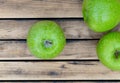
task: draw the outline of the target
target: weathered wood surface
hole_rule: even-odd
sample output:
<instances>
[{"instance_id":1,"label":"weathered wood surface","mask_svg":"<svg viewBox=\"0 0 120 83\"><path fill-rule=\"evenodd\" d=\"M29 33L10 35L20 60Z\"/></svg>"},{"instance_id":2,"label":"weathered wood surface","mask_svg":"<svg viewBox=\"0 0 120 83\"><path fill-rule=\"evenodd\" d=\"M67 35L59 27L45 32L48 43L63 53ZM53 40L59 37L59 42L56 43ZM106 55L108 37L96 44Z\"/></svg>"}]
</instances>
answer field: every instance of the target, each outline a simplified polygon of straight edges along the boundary
<instances>
[{"instance_id":1,"label":"weathered wood surface","mask_svg":"<svg viewBox=\"0 0 120 83\"><path fill-rule=\"evenodd\" d=\"M18 19L18 21L14 20L1 20L0 23L0 39L25 39L30 28L33 24L39 21L41 20L23 20L19 21ZM89 30L85 23L84 24L83 20L77 19L79 20L73 19L64 19L60 20L53 20L56 21L63 29L67 39L87 39L100 38L102 34L100 33L94 33L93 31Z\"/></svg>"},{"instance_id":2,"label":"weathered wood surface","mask_svg":"<svg viewBox=\"0 0 120 83\"><path fill-rule=\"evenodd\" d=\"M4 18L9 20L0 20L0 61L0 74L0 80L120 80L120 72L114 71L112 71L102 65L98 60L96 52L96 45L98 41L94 39L102 38L100 37L106 33L96 33L88 29L88 26L84 23L82 18L83 18L81 10L82 10L82 4L83 0L0 0L0 18ZM28 31L32 25L33 24L38 21L45 20L45 18L48 19L55 21L63 28L66 38L72 40L68 40L65 48L61 54L57 57L54 59L50 61L42 61L32 55L27 48L26 41L20 40L19 42L18 39L26 39L26 38ZM9 18L32 18L33 19L19 20L11 20ZM120 31L120 24L112 31ZM14 41L12 41L8 39L17 39ZM101 82L93 82L95 83L99 83ZM66 82L59 82L61 83L65 83ZM73 82L67 82L70 83L75 83ZM37 20L34 19L35 18L39 19ZM8 60L9 61L4 61L4 60ZM72 61L67 61L67 60L71 60ZM20 82L15 82L18 83L22 83ZM89 82L94 83L90 81L89 81ZM58 18L63 18L61 19ZM14 61L11 60L16 60ZM79 61L76 60L81 60Z\"/></svg>"},{"instance_id":3,"label":"weathered wood surface","mask_svg":"<svg viewBox=\"0 0 120 83\"><path fill-rule=\"evenodd\" d=\"M55 21L63 28L65 35L67 39L98 39L104 34L102 33L96 33L90 30L89 29L85 23L84 23L82 19L59 19L55 20L52 21ZM26 39L27 34L31 26L35 23L41 20L0 20L0 39ZM116 30L120 31L120 25L118 25L115 30Z\"/></svg>"},{"instance_id":4,"label":"weathered wood surface","mask_svg":"<svg viewBox=\"0 0 120 83\"><path fill-rule=\"evenodd\" d=\"M96 40L88 40L90 41L82 40L69 40L68 39L67 44L62 53L56 58L54 58L59 60L60 59L64 60L63 59L67 60L72 59L77 60L90 59L94 60L92 59L97 59L96 51L95 50L97 42ZM5 60L13 59L17 60L15 59L25 59L23 60L32 59L38 59L36 58L30 53L28 49L25 41L0 41L0 59L2 60L6 59Z\"/></svg>"},{"instance_id":5,"label":"weathered wood surface","mask_svg":"<svg viewBox=\"0 0 120 83\"><path fill-rule=\"evenodd\" d=\"M65 17L63 18L76 17L82 17L81 8L82 10L82 1L84 0L0 0L0 18L50 18L48 17L55 18L61 18Z\"/></svg>"},{"instance_id":6,"label":"weathered wood surface","mask_svg":"<svg viewBox=\"0 0 120 83\"><path fill-rule=\"evenodd\" d=\"M100 62L90 61L69 61L65 62L0 62L0 80L102 80L100 79L107 80L116 80L120 79L120 72L118 72L112 71L103 66Z\"/></svg>"}]
</instances>

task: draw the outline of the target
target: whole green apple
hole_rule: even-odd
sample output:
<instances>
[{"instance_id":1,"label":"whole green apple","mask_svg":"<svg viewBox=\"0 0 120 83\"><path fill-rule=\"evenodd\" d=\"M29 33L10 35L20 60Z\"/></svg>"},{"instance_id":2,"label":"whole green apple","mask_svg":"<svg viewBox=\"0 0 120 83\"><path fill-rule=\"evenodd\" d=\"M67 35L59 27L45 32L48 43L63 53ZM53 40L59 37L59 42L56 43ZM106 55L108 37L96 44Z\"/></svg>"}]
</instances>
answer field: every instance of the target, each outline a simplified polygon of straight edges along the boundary
<instances>
[{"instance_id":1,"label":"whole green apple","mask_svg":"<svg viewBox=\"0 0 120 83\"><path fill-rule=\"evenodd\" d=\"M63 49L66 43L65 35L64 35L63 31L59 25L52 21L42 21L38 22L32 26L28 33L27 40L27 44L29 49L32 54L39 58L46 59L51 59L59 55L60 53Z\"/></svg>"},{"instance_id":2,"label":"whole green apple","mask_svg":"<svg viewBox=\"0 0 120 83\"><path fill-rule=\"evenodd\" d=\"M113 29L120 21L120 0L84 0L83 3L82 11L83 13L84 21L86 22L90 29L96 32L103 32Z\"/></svg>"},{"instance_id":3,"label":"whole green apple","mask_svg":"<svg viewBox=\"0 0 120 83\"><path fill-rule=\"evenodd\" d=\"M103 64L112 70L120 70L120 32L113 32L109 33L101 38L97 46L97 53L98 57Z\"/></svg>"}]
</instances>

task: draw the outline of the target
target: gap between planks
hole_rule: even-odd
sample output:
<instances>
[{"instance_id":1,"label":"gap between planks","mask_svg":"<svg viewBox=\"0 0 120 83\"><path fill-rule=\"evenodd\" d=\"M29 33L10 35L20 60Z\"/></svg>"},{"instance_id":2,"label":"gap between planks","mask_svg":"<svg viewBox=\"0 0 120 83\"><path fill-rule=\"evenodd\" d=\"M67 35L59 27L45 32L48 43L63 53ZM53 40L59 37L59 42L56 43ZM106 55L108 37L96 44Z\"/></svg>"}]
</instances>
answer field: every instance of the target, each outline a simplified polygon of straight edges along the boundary
<instances>
[{"instance_id":1,"label":"gap between planks","mask_svg":"<svg viewBox=\"0 0 120 83\"><path fill-rule=\"evenodd\" d=\"M91 80L93 81L89 80L79 80L81 81L77 80L79 81L73 80L74 81L68 80L67 81L65 80L59 81L57 80L58 81L54 80L50 81L52 80L46 81L32 80L33 81L29 80L23 80L25 81L17 80L19 81L16 80L12 81L14 80L10 81L6 80L5 82L3 79L1 83L9 83L7 82L11 83L15 82L16 83L120 83L120 81L112 80L93 80L95 81Z\"/></svg>"},{"instance_id":2,"label":"gap between planks","mask_svg":"<svg viewBox=\"0 0 120 83\"><path fill-rule=\"evenodd\" d=\"M93 82L89 81L91 82L86 81L88 82L82 81L65 81L67 80L63 81L55 81L57 80L53 81L39 81L33 80L35 81L31 80L33 81L29 80L31 81L27 80L26 82L26 80L22 82L21 80L21 82L16 80L17 81L9 81L9 83L14 83L12 82L19 83L104 83L102 82L97 82L91 81ZM8 79L7 81L2 82L4 81L0 82L1 83L8 83ZM111 81L110 83L112 83ZM113 83L114 83L114 82L113 81Z\"/></svg>"},{"instance_id":3,"label":"gap between planks","mask_svg":"<svg viewBox=\"0 0 120 83\"><path fill-rule=\"evenodd\" d=\"M65 35L67 39L98 39L102 37L105 33L96 33L90 30L89 29L82 19L59 19L55 20L52 21L55 21L61 26L64 31ZM42 21L40 20L0 20L0 39L26 39L27 34L31 26L35 23L39 21ZM119 25L112 31L120 31L120 25Z\"/></svg>"},{"instance_id":4,"label":"gap between planks","mask_svg":"<svg viewBox=\"0 0 120 83\"><path fill-rule=\"evenodd\" d=\"M70 61L68 62L0 62L0 80L102 80L120 80L120 72L114 71L112 71L105 67L99 62L91 61L92 62L88 61L84 62L85 61L78 62L80 61Z\"/></svg>"}]
</instances>

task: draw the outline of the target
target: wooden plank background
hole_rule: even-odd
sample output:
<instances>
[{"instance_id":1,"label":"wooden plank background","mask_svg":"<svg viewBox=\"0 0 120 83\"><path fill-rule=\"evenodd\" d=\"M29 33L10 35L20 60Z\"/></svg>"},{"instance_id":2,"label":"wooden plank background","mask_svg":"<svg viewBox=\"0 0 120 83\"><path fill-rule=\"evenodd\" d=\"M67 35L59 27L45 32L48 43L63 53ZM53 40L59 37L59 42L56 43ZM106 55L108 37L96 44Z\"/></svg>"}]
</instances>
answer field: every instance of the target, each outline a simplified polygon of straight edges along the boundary
<instances>
[{"instance_id":1,"label":"wooden plank background","mask_svg":"<svg viewBox=\"0 0 120 83\"><path fill-rule=\"evenodd\" d=\"M88 28L85 24L83 20L84 19L59 19L55 20L52 20L58 23L63 29L67 39L96 39L100 38L102 34L100 33L95 33L88 29ZM25 39L27 35L28 31L32 25L33 24L39 21L42 21L40 20L19 20L21 21L17 20L3 20L1 21L0 22L0 34L1 32L0 38L3 39ZM119 25L118 27L120 27Z\"/></svg>"},{"instance_id":2,"label":"wooden plank background","mask_svg":"<svg viewBox=\"0 0 120 83\"><path fill-rule=\"evenodd\" d=\"M57 20L50 19L58 23L63 29L67 39L99 39L105 34L107 33L96 33L90 30L86 24L84 23L83 19L55 19ZM1 36L0 34L0 39L26 39L26 38L28 31L32 25L33 24L39 21L42 21L40 20L0 20L0 30ZM114 29L112 30L114 31L120 31L120 24Z\"/></svg>"},{"instance_id":3,"label":"wooden plank background","mask_svg":"<svg viewBox=\"0 0 120 83\"><path fill-rule=\"evenodd\" d=\"M0 12L3 12L1 13L0 14L0 18L64 18L62 17L66 18L77 17L75 18L79 17L82 17L81 8L82 10L82 0L18 0L20 1L16 0L0 0Z\"/></svg>"},{"instance_id":4,"label":"wooden plank background","mask_svg":"<svg viewBox=\"0 0 120 83\"><path fill-rule=\"evenodd\" d=\"M112 80L116 81L120 80L120 72L118 71L112 71L104 66L100 63L97 57L96 51L96 47L97 43L102 36L109 32L103 33L96 33L90 30L89 30L88 26L84 23L82 14L81 9L82 11L82 4L83 0L0 0L0 54L0 80L8 81L12 81L21 80L21 81L28 80L37 80L38 82L42 80L58 80L62 82L60 82L61 83L66 83L68 82L63 82L61 81L63 80L77 80L89 82L94 83L100 83L99 80L103 82L102 83L108 80L109 82ZM63 51L59 56L54 59L49 61L45 60L44 61L33 56L29 51L26 44L26 39L29 28L35 23L42 20L52 20L56 22L61 26L64 31L67 41L67 43L64 50ZM120 24L114 29L110 31L120 31ZM75 81L69 81L68 83L73 83ZM50 82L53 83L59 83L59 82Z\"/></svg>"},{"instance_id":5,"label":"wooden plank background","mask_svg":"<svg viewBox=\"0 0 120 83\"><path fill-rule=\"evenodd\" d=\"M44 61L46 62L42 62L38 61L40 62L1 62L0 65L0 78L1 76L0 80L15 80L13 79L20 80L51 80L82 80L94 80L107 79L111 80L112 79L119 79L120 75L120 73L119 72L115 72L110 70L106 68L101 64L99 62L91 61L84 61L86 62L77 61L79 62L75 61L59 62L50 62Z\"/></svg>"},{"instance_id":6,"label":"wooden plank background","mask_svg":"<svg viewBox=\"0 0 120 83\"><path fill-rule=\"evenodd\" d=\"M84 40L67 40L67 42L66 46L64 50L59 57L54 58L56 59L63 60L67 60L71 59L76 60L93 59L91 60L95 59L96 60L97 58L95 49L96 47L97 41L95 40L88 41ZM0 51L1 49L0 56L1 58L0 59L3 60L11 60L15 59L14 60L16 59L23 60L23 59L28 60L32 60L30 59L34 60L38 58L36 58L32 55L31 54L28 49L25 41L0 41Z\"/></svg>"}]
</instances>

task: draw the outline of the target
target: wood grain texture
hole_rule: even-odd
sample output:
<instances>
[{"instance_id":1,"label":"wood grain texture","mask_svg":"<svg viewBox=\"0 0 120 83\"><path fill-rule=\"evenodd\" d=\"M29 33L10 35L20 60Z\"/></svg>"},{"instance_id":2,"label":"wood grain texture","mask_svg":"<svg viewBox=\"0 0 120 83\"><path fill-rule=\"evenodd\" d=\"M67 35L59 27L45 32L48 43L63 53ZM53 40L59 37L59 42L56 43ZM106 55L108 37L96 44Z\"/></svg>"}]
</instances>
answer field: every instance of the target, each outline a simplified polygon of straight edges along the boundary
<instances>
[{"instance_id":1,"label":"wood grain texture","mask_svg":"<svg viewBox=\"0 0 120 83\"><path fill-rule=\"evenodd\" d=\"M120 78L120 72L118 72L112 71L103 66L100 62L88 61L69 61L65 62L0 62L0 80L102 80L100 79L107 80L119 80Z\"/></svg>"},{"instance_id":2,"label":"wood grain texture","mask_svg":"<svg viewBox=\"0 0 120 83\"><path fill-rule=\"evenodd\" d=\"M90 30L87 25L86 25L82 19L59 19L55 20L52 20L56 22L61 26L64 31L65 35L67 39L98 39L100 38L105 34L107 33L96 33ZM27 34L31 26L37 22L42 20L0 20L0 39L26 39ZM114 31L120 31L120 24L114 29L112 30Z\"/></svg>"},{"instance_id":3,"label":"wood grain texture","mask_svg":"<svg viewBox=\"0 0 120 83\"><path fill-rule=\"evenodd\" d=\"M73 59L76 60L91 59L93 60L94 58L96 61L97 57L96 52L95 50L97 42L96 40L87 41L85 40L86 41L82 40L69 40L68 39L67 44L62 53L56 58L55 59L59 60L63 59L62 60L66 59L65 60ZM0 41L0 59L3 60L10 60L14 59L15 60L19 59L22 60L20 59L24 60L22 59L26 60L30 59L34 60L32 59L38 59L36 58L30 53L28 49L25 41Z\"/></svg>"},{"instance_id":4,"label":"wood grain texture","mask_svg":"<svg viewBox=\"0 0 120 83\"><path fill-rule=\"evenodd\" d=\"M1 13L0 14L0 18L50 18L48 17L55 18L61 18L65 17L63 18L76 17L82 17L81 8L82 10L82 0L19 0L21 1L17 0L0 0L0 12L3 12Z\"/></svg>"},{"instance_id":5,"label":"wood grain texture","mask_svg":"<svg viewBox=\"0 0 120 83\"><path fill-rule=\"evenodd\" d=\"M59 19L55 20L52 20L56 22L63 28L65 35L67 39L98 39L104 34L100 33L96 33L90 30L89 29L85 23L84 23L82 19ZM26 39L27 34L31 26L35 23L41 20L0 20L0 39ZM120 26L117 26L117 28L118 30Z\"/></svg>"}]
</instances>

